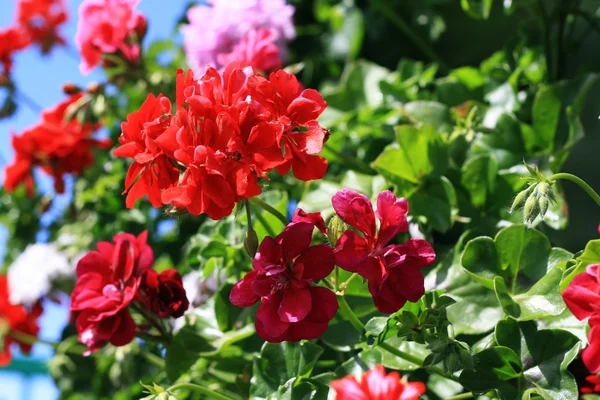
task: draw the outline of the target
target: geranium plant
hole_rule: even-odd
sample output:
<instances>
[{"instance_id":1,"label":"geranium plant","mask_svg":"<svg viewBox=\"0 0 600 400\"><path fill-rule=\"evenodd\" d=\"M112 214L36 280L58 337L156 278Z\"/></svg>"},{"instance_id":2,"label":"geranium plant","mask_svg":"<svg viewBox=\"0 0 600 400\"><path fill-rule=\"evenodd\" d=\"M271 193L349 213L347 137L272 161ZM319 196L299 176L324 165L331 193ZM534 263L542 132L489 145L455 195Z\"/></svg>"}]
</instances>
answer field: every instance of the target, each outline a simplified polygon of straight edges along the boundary
<instances>
[{"instance_id":1,"label":"geranium plant","mask_svg":"<svg viewBox=\"0 0 600 400\"><path fill-rule=\"evenodd\" d=\"M56 354L47 367L65 399L397 399L593 399L600 390L600 245L598 232L600 197L592 187L600 184L583 156L598 125L596 64L584 64L581 50L598 31L597 8L583 1L360 1L210 0L182 9L176 39L146 43L148 26L167 23L144 16L137 0L82 0L75 17L61 0L19 0L14 23L0 30L0 85L7 93L0 117L10 117L25 103L13 73L20 52L35 45L43 54L74 44L82 74L101 69L104 79L85 88L62 82L66 100L41 112L37 124L11 136L12 159L6 164L0 205L9 238L0 278L0 365L9 367L16 347L27 354L38 341L52 345ZM57 344L41 340L39 317L48 298L70 309L70 320ZM77 18L77 32L71 39L61 30L68 18ZM74 195L69 207L58 208L55 195L68 192ZM464 39L470 29L486 44L478 48ZM36 234L42 229L50 240L36 244Z\"/></svg>"}]
</instances>

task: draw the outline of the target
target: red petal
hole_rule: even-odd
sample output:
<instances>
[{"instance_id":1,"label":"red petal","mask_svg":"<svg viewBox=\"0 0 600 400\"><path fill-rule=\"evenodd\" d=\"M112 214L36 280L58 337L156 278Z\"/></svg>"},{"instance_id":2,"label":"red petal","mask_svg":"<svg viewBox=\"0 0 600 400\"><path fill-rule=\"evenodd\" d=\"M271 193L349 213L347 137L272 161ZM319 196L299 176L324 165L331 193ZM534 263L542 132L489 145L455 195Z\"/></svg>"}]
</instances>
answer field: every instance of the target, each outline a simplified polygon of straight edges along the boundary
<instances>
[{"instance_id":1,"label":"red petal","mask_svg":"<svg viewBox=\"0 0 600 400\"><path fill-rule=\"evenodd\" d=\"M229 298L230 302L236 306L245 308L250 306L257 302L259 298L256 293L252 289L252 284L256 279L256 278L259 273L258 271L250 271L245 275L243 279L235 284L231 290Z\"/></svg>"},{"instance_id":2,"label":"red petal","mask_svg":"<svg viewBox=\"0 0 600 400\"><path fill-rule=\"evenodd\" d=\"M368 258L371 251L371 247L366 239L360 236L355 231L349 230L344 232L337 242L335 251L336 263L342 268L351 272L358 272L362 263Z\"/></svg>"},{"instance_id":3,"label":"red petal","mask_svg":"<svg viewBox=\"0 0 600 400\"><path fill-rule=\"evenodd\" d=\"M328 322L336 315L338 308L338 303L335 294L327 288L315 286L310 288L312 299L312 308L306 319L315 322Z\"/></svg>"},{"instance_id":4,"label":"red petal","mask_svg":"<svg viewBox=\"0 0 600 400\"><path fill-rule=\"evenodd\" d=\"M297 223L291 223L274 239L281 244L283 261L287 263L291 261L308 248L312 240L312 233L314 229L314 225L312 223L301 222Z\"/></svg>"},{"instance_id":5,"label":"red petal","mask_svg":"<svg viewBox=\"0 0 600 400\"><path fill-rule=\"evenodd\" d=\"M401 232L405 232L408 230L408 226L406 216L408 212L408 202L403 198L397 198L391 191L387 190L380 193L378 197L376 215L381 222L378 237L378 243L381 245L385 245L395 236Z\"/></svg>"},{"instance_id":6,"label":"red petal","mask_svg":"<svg viewBox=\"0 0 600 400\"><path fill-rule=\"evenodd\" d=\"M270 337L276 338L284 334L289 327L290 323L282 321L279 316L277 310L280 302L272 301L270 302L261 304L257 312L256 318L264 333Z\"/></svg>"},{"instance_id":7,"label":"red petal","mask_svg":"<svg viewBox=\"0 0 600 400\"><path fill-rule=\"evenodd\" d=\"M310 247L300 254L300 256L295 260L293 269L302 267L303 269L302 279L319 280L329 276L336 264L336 260L332 247L326 244L323 244Z\"/></svg>"},{"instance_id":8,"label":"red petal","mask_svg":"<svg viewBox=\"0 0 600 400\"><path fill-rule=\"evenodd\" d=\"M112 345L117 346L123 346L129 344L135 337L135 324L131 316L127 310L122 310L118 315L114 317L117 318L119 323L113 334L109 340Z\"/></svg>"},{"instance_id":9,"label":"red petal","mask_svg":"<svg viewBox=\"0 0 600 400\"><path fill-rule=\"evenodd\" d=\"M333 195L332 202L333 207L338 215L343 221L359 230L368 238L374 238L376 233L376 227L375 216L371 202L368 197L349 189L345 189Z\"/></svg>"},{"instance_id":10,"label":"red petal","mask_svg":"<svg viewBox=\"0 0 600 400\"><path fill-rule=\"evenodd\" d=\"M576 276L562 294L564 300L570 311L580 320L587 318L598 312L596 304L600 304L600 296L598 293L600 286L595 276L585 273L583 273Z\"/></svg>"},{"instance_id":11,"label":"red petal","mask_svg":"<svg viewBox=\"0 0 600 400\"><path fill-rule=\"evenodd\" d=\"M590 331L588 335L588 340L589 344L587 348L583 351L582 355L582 359L585 365L589 371L593 374L600 372L600 326L594 326Z\"/></svg>"},{"instance_id":12,"label":"red petal","mask_svg":"<svg viewBox=\"0 0 600 400\"><path fill-rule=\"evenodd\" d=\"M294 286L290 286L290 288L284 292L283 297L278 309L278 314L281 321L292 323L298 322L304 319L310 311L312 306L312 300L311 291L306 288L297 288Z\"/></svg>"}]
</instances>

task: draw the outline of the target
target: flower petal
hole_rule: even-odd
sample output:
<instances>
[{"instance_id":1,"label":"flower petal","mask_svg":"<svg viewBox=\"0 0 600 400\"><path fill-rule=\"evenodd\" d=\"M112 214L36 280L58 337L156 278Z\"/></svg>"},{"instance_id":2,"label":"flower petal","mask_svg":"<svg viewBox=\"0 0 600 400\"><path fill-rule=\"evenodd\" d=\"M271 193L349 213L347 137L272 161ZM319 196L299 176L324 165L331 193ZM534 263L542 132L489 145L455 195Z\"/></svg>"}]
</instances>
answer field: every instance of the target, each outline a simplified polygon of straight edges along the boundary
<instances>
[{"instance_id":1,"label":"flower petal","mask_svg":"<svg viewBox=\"0 0 600 400\"><path fill-rule=\"evenodd\" d=\"M242 280L241 280L234 285L230 293L229 299L232 304L236 306L245 308L250 306L257 302L259 298L256 293L252 289L252 283L255 282L256 278L259 272L254 270L247 273Z\"/></svg>"},{"instance_id":2,"label":"flower petal","mask_svg":"<svg viewBox=\"0 0 600 400\"><path fill-rule=\"evenodd\" d=\"M278 314L279 301L278 303L274 298L273 301L261 304L257 312L256 319L257 326L259 323L263 332L269 337L276 338L284 334L291 324L281 320ZM269 339L262 337L267 341Z\"/></svg>"},{"instance_id":3,"label":"flower petal","mask_svg":"<svg viewBox=\"0 0 600 400\"><path fill-rule=\"evenodd\" d=\"M300 254L300 256L295 260L293 268L303 268L302 279L319 280L329 276L336 264L336 260L332 246L325 244L310 247Z\"/></svg>"},{"instance_id":4,"label":"flower petal","mask_svg":"<svg viewBox=\"0 0 600 400\"><path fill-rule=\"evenodd\" d=\"M284 292L283 297L278 309L278 314L281 321L292 323L298 322L304 319L310 311L312 306L312 300L311 291L306 288L297 288L294 286L290 286L290 288Z\"/></svg>"},{"instance_id":5,"label":"flower petal","mask_svg":"<svg viewBox=\"0 0 600 400\"><path fill-rule=\"evenodd\" d=\"M376 233L376 227L375 216L371 202L368 197L349 189L345 189L333 195L332 202L333 207L338 215L343 221L357 229L364 234L366 238L374 238Z\"/></svg>"},{"instance_id":6,"label":"flower petal","mask_svg":"<svg viewBox=\"0 0 600 400\"><path fill-rule=\"evenodd\" d=\"M380 193L377 200L377 208L376 215L381 223L378 236L378 243L382 246L386 244L400 232L406 232L408 229L408 225L406 216L409 208L407 200L403 198L397 198L391 191L387 190Z\"/></svg>"}]
</instances>

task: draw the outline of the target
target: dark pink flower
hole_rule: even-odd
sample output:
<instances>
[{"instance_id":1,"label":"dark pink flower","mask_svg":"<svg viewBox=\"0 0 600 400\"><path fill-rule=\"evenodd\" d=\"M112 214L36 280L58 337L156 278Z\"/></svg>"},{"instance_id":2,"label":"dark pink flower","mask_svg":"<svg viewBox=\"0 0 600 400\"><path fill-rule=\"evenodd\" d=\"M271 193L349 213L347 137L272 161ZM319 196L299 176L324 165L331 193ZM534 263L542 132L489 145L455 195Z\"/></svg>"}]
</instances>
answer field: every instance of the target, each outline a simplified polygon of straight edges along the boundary
<instances>
[{"instance_id":1,"label":"dark pink flower","mask_svg":"<svg viewBox=\"0 0 600 400\"><path fill-rule=\"evenodd\" d=\"M426 386L421 382L410 382L400 379L398 372L393 372L387 375L383 365L377 365L371 370L364 373L359 383L355 377L350 375L330 383L336 394L335 400L418 400L420 395L426 393Z\"/></svg>"},{"instance_id":2,"label":"dark pink flower","mask_svg":"<svg viewBox=\"0 0 600 400\"><path fill-rule=\"evenodd\" d=\"M226 65L230 62L238 62L244 66L250 66L254 69L266 72L271 72L281 68L282 60L281 62L280 51L278 45L278 32L274 29L260 28L262 29L250 30L233 47L231 52L217 55L218 64Z\"/></svg>"},{"instance_id":3,"label":"dark pink flower","mask_svg":"<svg viewBox=\"0 0 600 400\"><path fill-rule=\"evenodd\" d=\"M256 329L259 336L270 342L293 341L316 339L326 331L329 322L337 312L338 306L335 294L328 289L314 285L313 281L323 279L329 275L335 266L335 259L332 248L327 245L310 246L314 224L307 222L292 222L277 238L265 237L253 261L253 270L235 285L230 295L230 300L235 306L248 307L260 300L261 304L256 315Z\"/></svg>"},{"instance_id":4,"label":"dark pink flower","mask_svg":"<svg viewBox=\"0 0 600 400\"><path fill-rule=\"evenodd\" d=\"M172 317L177 318L182 316L188 308L189 304L180 274L174 269L167 269L158 274L156 271L149 269L143 275L139 291L139 300L143 302L147 308L162 318Z\"/></svg>"},{"instance_id":5,"label":"dark pink flower","mask_svg":"<svg viewBox=\"0 0 600 400\"><path fill-rule=\"evenodd\" d=\"M425 240L411 239L400 245L387 245L397 234L408 231L406 215L408 211L408 202L403 198L396 198L390 190L379 193L377 204L377 211L374 212L370 200L365 196L346 188L333 196L332 204L340 219L356 229L346 231L338 240L335 251L337 265L348 271L357 273L369 281L369 288L377 308L380 312L391 313L396 312L408 301L417 301L424 293L424 277L419 269L434 262L435 253L431 245ZM376 216L381 224L377 230Z\"/></svg>"},{"instance_id":6,"label":"dark pink flower","mask_svg":"<svg viewBox=\"0 0 600 400\"><path fill-rule=\"evenodd\" d=\"M135 326L127 308L134 299L139 288L143 272L151 268L154 259L152 250L147 244L147 232L143 232L139 237L129 234L118 234L113 239L113 243L105 242L98 242L97 251L91 251L79 261L76 272L78 277L76 284L71 296L71 310L76 316L76 325L79 335L79 340L88 347L87 355L94 352L108 342L118 346L124 345L130 342L135 337Z\"/></svg>"}]
</instances>

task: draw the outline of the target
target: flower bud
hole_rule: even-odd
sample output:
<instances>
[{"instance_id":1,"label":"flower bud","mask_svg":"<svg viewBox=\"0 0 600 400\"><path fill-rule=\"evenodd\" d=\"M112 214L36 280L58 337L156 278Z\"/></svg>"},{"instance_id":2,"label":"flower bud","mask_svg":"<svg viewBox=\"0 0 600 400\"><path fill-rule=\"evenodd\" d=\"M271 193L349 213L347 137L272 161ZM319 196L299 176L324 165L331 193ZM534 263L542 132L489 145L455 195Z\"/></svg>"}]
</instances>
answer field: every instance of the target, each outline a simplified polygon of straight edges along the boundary
<instances>
[{"instance_id":1,"label":"flower bud","mask_svg":"<svg viewBox=\"0 0 600 400\"><path fill-rule=\"evenodd\" d=\"M542 219L545 215L548 209L549 203L548 197L544 196L542 197L540 197L538 201L538 205L540 210L540 215Z\"/></svg>"},{"instance_id":2,"label":"flower bud","mask_svg":"<svg viewBox=\"0 0 600 400\"><path fill-rule=\"evenodd\" d=\"M451 351L447 356L444 361L444 369L449 372L454 372L459 370L462 369L461 363L459 357L456 353L455 351Z\"/></svg>"},{"instance_id":3,"label":"flower bud","mask_svg":"<svg viewBox=\"0 0 600 400\"><path fill-rule=\"evenodd\" d=\"M73 83L65 83L62 89L65 94L70 95L79 94L77 93L81 92L81 88L76 85Z\"/></svg>"},{"instance_id":4,"label":"flower bud","mask_svg":"<svg viewBox=\"0 0 600 400\"><path fill-rule=\"evenodd\" d=\"M509 211L511 214L518 209L523 207L524 206L528 196L532 189L535 185L531 185L533 186L530 186L526 189L522 191L518 194L517 195Z\"/></svg>"},{"instance_id":5,"label":"flower bud","mask_svg":"<svg viewBox=\"0 0 600 400\"><path fill-rule=\"evenodd\" d=\"M550 188L548 183L546 182L541 182L537 185L536 190L536 196L539 197L546 197Z\"/></svg>"},{"instance_id":6,"label":"flower bud","mask_svg":"<svg viewBox=\"0 0 600 400\"><path fill-rule=\"evenodd\" d=\"M142 42L142 40L145 36L147 32L148 26L148 22L146 18L142 15L140 13L136 22L135 31L138 41Z\"/></svg>"},{"instance_id":7,"label":"flower bud","mask_svg":"<svg viewBox=\"0 0 600 400\"><path fill-rule=\"evenodd\" d=\"M538 215L539 213L537 201L536 197L532 195L532 196L528 197L524 207L524 222L525 224L532 223Z\"/></svg>"},{"instance_id":8,"label":"flower bud","mask_svg":"<svg viewBox=\"0 0 600 400\"><path fill-rule=\"evenodd\" d=\"M341 220L336 214L330 221L328 227L328 239L331 245L335 246L340 238L347 229L348 231L348 225Z\"/></svg>"},{"instance_id":9,"label":"flower bud","mask_svg":"<svg viewBox=\"0 0 600 400\"><path fill-rule=\"evenodd\" d=\"M248 255L253 259L256 254L259 245L258 242L258 238L256 233L250 226L247 232L246 231L246 236L244 242L244 247Z\"/></svg>"}]
</instances>

